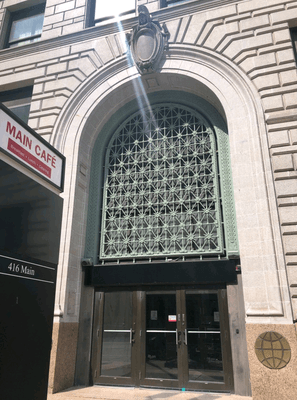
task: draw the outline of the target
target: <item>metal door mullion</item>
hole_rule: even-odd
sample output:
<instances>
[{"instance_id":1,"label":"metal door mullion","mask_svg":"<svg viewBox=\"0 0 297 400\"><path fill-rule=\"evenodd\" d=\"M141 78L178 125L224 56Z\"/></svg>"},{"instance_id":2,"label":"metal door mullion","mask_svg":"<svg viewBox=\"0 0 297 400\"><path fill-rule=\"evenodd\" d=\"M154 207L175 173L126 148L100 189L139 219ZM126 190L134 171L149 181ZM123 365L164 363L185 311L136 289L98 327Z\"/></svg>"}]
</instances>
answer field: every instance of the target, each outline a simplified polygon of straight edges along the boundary
<instances>
[{"instance_id":1,"label":"metal door mullion","mask_svg":"<svg viewBox=\"0 0 297 400\"><path fill-rule=\"evenodd\" d=\"M95 292L94 318L93 338L92 361L93 382L97 382L100 375L101 369L101 362L102 342L103 334L102 330L103 324L104 297L104 292Z\"/></svg>"},{"instance_id":2,"label":"metal door mullion","mask_svg":"<svg viewBox=\"0 0 297 400\"><path fill-rule=\"evenodd\" d=\"M187 351L187 347L185 344L185 331L187 327L186 312L185 289L177 289L177 316L178 314L177 328L181 333L181 343L178 349L178 370L179 382L180 388L184 388L186 383L188 380L188 372Z\"/></svg>"},{"instance_id":3,"label":"metal door mullion","mask_svg":"<svg viewBox=\"0 0 297 400\"><path fill-rule=\"evenodd\" d=\"M144 291L139 291L137 295L137 299L138 307L137 305L138 315L138 334L137 332L138 338L138 355L137 359L138 363L138 369L137 367L138 376L136 377L137 387L143 384L145 377L145 372L146 374L145 368L146 346L146 321L145 317L146 309L146 297Z\"/></svg>"},{"instance_id":4,"label":"metal door mullion","mask_svg":"<svg viewBox=\"0 0 297 400\"><path fill-rule=\"evenodd\" d=\"M220 316L221 345L222 349L223 371L224 371L225 389L229 390L233 389L234 384L233 379L233 373L231 351L230 335L229 326L228 310L227 297L227 289L219 289L218 292L218 301Z\"/></svg>"},{"instance_id":5,"label":"metal door mullion","mask_svg":"<svg viewBox=\"0 0 297 400\"><path fill-rule=\"evenodd\" d=\"M98 332L98 364L97 375L97 379L99 378L101 374L102 358L103 336L103 332L104 312L104 306L105 296L105 292L101 292L100 295L101 299L100 300L99 317L98 320L99 324L97 332Z\"/></svg>"},{"instance_id":6,"label":"metal door mullion","mask_svg":"<svg viewBox=\"0 0 297 400\"><path fill-rule=\"evenodd\" d=\"M130 333L131 355L131 374L132 380L137 386L137 371L139 367L138 366L138 357L137 357L139 349L139 344L136 338L137 332L137 328L138 308L138 304L137 291L133 290L132 297L132 325L129 331Z\"/></svg>"}]
</instances>

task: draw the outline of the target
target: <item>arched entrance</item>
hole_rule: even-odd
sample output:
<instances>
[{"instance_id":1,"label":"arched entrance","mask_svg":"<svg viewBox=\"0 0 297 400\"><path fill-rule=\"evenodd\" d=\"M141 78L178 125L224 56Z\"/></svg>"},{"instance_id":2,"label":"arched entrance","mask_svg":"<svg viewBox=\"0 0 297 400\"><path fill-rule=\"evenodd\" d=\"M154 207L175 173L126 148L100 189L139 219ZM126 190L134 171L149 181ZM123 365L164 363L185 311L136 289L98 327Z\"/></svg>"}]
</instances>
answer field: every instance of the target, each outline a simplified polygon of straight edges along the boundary
<instances>
[{"instance_id":1,"label":"arched entrance","mask_svg":"<svg viewBox=\"0 0 297 400\"><path fill-rule=\"evenodd\" d=\"M195 96L172 91L155 94L149 100L151 106L141 109L136 101L129 105L132 112L122 120L113 117L115 132L107 128L106 133L110 137L107 147L103 150L104 158L97 157L96 151L102 151L101 142L95 145L93 156L93 171L102 183L101 195L94 197L91 206L97 213L98 226L91 225L100 232L96 264L89 272L88 283L95 287L92 363L93 383L228 391L233 390L233 374L228 313L227 285L237 283L236 268L238 253L227 133L223 120L210 104ZM91 180L91 192L100 193L92 188L98 187L99 180Z\"/></svg>"},{"instance_id":2,"label":"arched entrance","mask_svg":"<svg viewBox=\"0 0 297 400\"><path fill-rule=\"evenodd\" d=\"M225 68L225 60L217 60L217 55L213 54L209 57L203 54L198 57L196 47L191 54L191 61L182 63L178 59L166 60L162 73L143 79L139 79L134 71L129 71L128 75L124 69L112 70L112 75L108 75L108 83L102 85L107 75L104 70L90 82L84 91L79 91L60 119L56 131L63 132L54 139L65 151L69 160L66 187L70 186L73 195L66 199L64 224L66 228L61 233L67 235L66 227L73 227L72 210L77 211L75 223L85 225L87 219L87 231L82 240L84 251L79 253L74 264L67 263L69 256L68 248L77 254L77 246L75 242L66 240L65 250L61 259L61 288L67 275L70 280L80 263L82 257L91 257L97 264L99 236L99 218L102 198L103 177L102 172L104 153L112 135L125 118L137 111L137 102L130 99L135 98L134 81L139 80L145 85L145 92L150 93L149 98L151 105L160 94L160 89L170 89L172 96L160 101L172 101L173 88L179 88L186 97L190 93L198 93L213 105L208 115L218 133L222 121L221 114L228 123L230 139L236 200L237 220L241 242L247 247L250 237L243 238L245 224L241 210L248 212L251 207L250 197L257 197L251 190L248 197L237 188L242 184L242 165L256 171L256 166L248 163L246 158L240 156L252 147L261 152L259 138L263 125L259 109L257 99L250 84L243 79L239 70ZM227 297L232 297L233 311L230 316L232 354L237 354L233 361L234 387L235 393L242 394L249 393L249 374L246 350L245 325L245 312L241 285L227 285ZM73 341L73 348L77 349L75 383L79 385L88 385L90 375L91 333L94 310L94 286L85 287L83 270L81 292L79 296L80 315L78 345ZM196 100L182 101L183 104L200 110L201 98L194 96ZM57 303L65 310L67 298L61 290ZM263 182L264 174L258 167L253 179ZM91 203L87 214L81 212L83 205ZM239 156L241 168L236 168L236 160ZM268 202L266 207L261 215L268 215ZM251 238L253 249L260 247ZM235 225L231 223L228 229L236 231ZM86 167L87 172L81 185L81 179ZM243 258L242 263L248 268L247 260ZM242 124L242 115L246 115L245 124ZM88 186L89 179L97 184ZM81 164L83 173L77 176ZM254 218L253 222L256 227L259 220ZM247 305L249 312L257 313ZM112 79L117 74L117 83ZM81 190L87 187L86 195ZM80 202L82 198L86 199L84 203ZM116 273L108 276L120 276ZM90 169L91 160L94 165ZM71 255L72 261L76 256Z\"/></svg>"}]
</instances>

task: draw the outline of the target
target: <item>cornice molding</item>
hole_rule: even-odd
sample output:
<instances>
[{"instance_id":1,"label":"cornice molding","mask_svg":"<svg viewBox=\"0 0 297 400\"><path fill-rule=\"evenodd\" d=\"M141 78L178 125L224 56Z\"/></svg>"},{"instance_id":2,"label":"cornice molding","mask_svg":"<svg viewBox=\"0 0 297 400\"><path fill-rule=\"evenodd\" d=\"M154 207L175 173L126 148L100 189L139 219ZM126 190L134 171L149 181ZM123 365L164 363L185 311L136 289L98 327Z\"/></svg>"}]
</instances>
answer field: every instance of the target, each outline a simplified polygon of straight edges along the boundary
<instances>
[{"instance_id":1,"label":"cornice molding","mask_svg":"<svg viewBox=\"0 0 297 400\"><path fill-rule=\"evenodd\" d=\"M181 3L181 4L161 9L156 12L150 14L156 19L158 19L157 16L160 16L159 22L165 22L169 20L185 16L185 15L194 14L203 11L209 10L214 8L226 6L244 1L245 0L197 0L199 1L194 1L187 3Z\"/></svg>"},{"instance_id":2,"label":"cornice molding","mask_svg":"<svg viewBox=\"0 0 297 400\"><path fill-rule=\"evenodd\" d=\"M120 31L116 22L88 28L78 32L49 39L41 40L40 41L19 47L13 48L9 48L0 50L0 62L6 60L20 57L24 57L38 53L52 50L61 47L69 46L83 42L101 38L119 33ZM223 6L237 3L245 0L198 0L187 3L161 9L155 12L151 13L152 18L162 23L174 19L204 11ZM126 31L131 31L138 21L138 16L133 16L135 17L125 19L121 21L121 30Z\"/></svg>"}]
</instances>

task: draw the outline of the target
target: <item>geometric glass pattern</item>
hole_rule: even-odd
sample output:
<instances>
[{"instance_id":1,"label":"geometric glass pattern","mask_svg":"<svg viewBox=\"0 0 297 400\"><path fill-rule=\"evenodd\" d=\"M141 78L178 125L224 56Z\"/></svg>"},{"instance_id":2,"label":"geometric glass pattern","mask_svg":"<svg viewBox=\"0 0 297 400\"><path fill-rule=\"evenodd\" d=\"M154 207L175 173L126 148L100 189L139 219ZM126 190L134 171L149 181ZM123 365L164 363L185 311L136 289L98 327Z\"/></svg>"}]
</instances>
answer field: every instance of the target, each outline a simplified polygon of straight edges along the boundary
<instances>
[{"instance_id":1,"label":"geometric glass pattern","mask_svg":"<svg viewBox=\"0 0 297 400\"><path fill-rule=\"evenodd\" d=\"M291 349L289 344L286 339L279 333L272 331L261 333L261 335L257 339L255 343L255 351L258 358L261 363L268 368L273 369L280 369L285 367L289 362L291 358Z\"/></svg>"},{"instance_id":2,"label":"geometric glass pattern","mask_svg":"<svg viewBox=\"0 0 297 400\"><path fill-rule=\"evenodd\" d=\"M210 255L218 255L224 253L215 133L208 122L198 113L188 107L170 103L156 105L133 114L120 125L110 142L106 152L100 255L101 260L131 259L176 256L188 257Z\"/></svg>"}]
</instances>

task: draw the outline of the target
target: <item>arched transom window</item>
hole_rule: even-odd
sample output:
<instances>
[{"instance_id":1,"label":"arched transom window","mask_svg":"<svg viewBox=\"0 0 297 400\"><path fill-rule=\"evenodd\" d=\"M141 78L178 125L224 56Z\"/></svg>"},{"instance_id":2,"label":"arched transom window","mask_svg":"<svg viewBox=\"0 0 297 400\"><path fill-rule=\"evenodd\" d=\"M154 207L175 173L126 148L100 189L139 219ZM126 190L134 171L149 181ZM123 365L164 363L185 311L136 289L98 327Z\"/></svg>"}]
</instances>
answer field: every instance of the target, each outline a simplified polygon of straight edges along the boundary
<instances>
[{"instance_id":1,"label":"arched transom window","mask_svg":"<svg viewBox=\"0 0 297 400\"><path fill-rule=\"evenodd\" d=\"M188 107L170 103L163 103L133 114L120 125L111 140L106 153L100 253L101 260L162 258L171 257L191 257L223 254L224 250L216 143L216 138L213 129L203 116Z\"/></svg>"}]
</instances>

